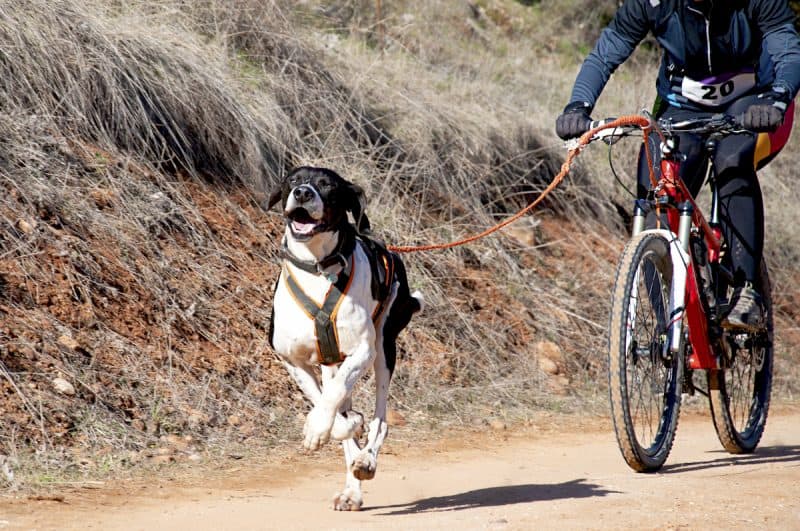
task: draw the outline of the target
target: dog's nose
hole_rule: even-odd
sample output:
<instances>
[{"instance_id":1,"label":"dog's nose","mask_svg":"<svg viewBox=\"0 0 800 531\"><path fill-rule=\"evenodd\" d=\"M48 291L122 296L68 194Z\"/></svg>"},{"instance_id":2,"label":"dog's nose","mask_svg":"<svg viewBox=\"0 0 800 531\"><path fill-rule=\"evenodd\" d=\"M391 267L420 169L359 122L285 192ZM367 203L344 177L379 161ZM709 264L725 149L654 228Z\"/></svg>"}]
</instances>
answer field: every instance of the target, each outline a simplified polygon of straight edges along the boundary
<instances>
[{"instance_id":1,"label":"dog's nose","mask_svg":"<svg viewBox=\"0 0 800 531\"><path fill-rule=\"evenodd\" d=\"M292 193L295 200L299 203L304 203L309 201L313 198L313 193L311 189L306 185L302 185L295 188Z\"/></svg>"}]
</instances>

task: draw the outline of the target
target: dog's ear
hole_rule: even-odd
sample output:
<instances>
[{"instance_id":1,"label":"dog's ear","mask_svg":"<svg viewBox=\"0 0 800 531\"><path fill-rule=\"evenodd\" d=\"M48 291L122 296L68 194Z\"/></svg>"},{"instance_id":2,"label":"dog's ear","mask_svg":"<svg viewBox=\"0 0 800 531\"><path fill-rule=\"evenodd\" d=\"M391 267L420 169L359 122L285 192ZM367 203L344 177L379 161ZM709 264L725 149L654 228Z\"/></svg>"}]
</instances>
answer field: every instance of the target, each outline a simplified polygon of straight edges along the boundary
<instances>
[{"instance_id":1,"label":"dog's ear","mask_svg":"<svg viewBox=\"0 0 800 531\"><path fill-rule=\"evenodd\" d=\"M288 174L274 185L267 200L261 205L265 210L269 210L284 198L284 194L288 193L288 189L287 186L289 182L296 170Z\"/></svg>"},{"instance_id":2,"label":"dog's ear","mask_svg":"<svg viewBox=\"0 0 800 531\"><path fill-rule=\"evenodd\" d=\"M281 182L281 185L276 185L271 192L267 201L261 204L263 208L264 206L264 210L269 210L276 204L281 200L283 187Z\"/></svg>"},{"instance_id":3,"label":"dog's ear","mask_svg":"<svg viewBox=\"0 0 800 531\"><path fill-rule=\"evenodd\" d=\"M347 182L347 198L346 209L352 213L355 222L356 230L360 233L368 233L371 229L369 220L365 212L365 194L363 188L353 183Z\"/></svg>"}]
</instances>

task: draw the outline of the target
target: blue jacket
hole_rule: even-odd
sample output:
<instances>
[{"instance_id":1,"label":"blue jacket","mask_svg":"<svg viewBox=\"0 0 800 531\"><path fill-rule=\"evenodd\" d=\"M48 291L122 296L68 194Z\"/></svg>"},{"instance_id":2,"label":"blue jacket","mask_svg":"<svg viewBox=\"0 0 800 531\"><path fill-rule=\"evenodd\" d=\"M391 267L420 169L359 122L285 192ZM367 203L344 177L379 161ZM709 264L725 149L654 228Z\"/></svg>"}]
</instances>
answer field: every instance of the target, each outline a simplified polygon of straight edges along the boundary
<instances>
[{"instance_id":1,"label":"blue jacket","mask_svg":"<svg viewBox=\"0 0 800 531\"><path fill-rule=\"evenodd\" d=\"M693 0L625 0L608 27L604 29L596 45L583 64L575 82L570 102L587 102L592 109L614 70L627 59L641 40L650 32L664 51L656 86L658 95L672 105L701 110L713 108L714 98L731 91L734 83L749 76L749 81L740 85L747 94L765 91L773 87L784 89L793 99L800 88L800 39L794 27L794 15L785 0L707 0L700 2Z\"/></svg>"}]
</instances>

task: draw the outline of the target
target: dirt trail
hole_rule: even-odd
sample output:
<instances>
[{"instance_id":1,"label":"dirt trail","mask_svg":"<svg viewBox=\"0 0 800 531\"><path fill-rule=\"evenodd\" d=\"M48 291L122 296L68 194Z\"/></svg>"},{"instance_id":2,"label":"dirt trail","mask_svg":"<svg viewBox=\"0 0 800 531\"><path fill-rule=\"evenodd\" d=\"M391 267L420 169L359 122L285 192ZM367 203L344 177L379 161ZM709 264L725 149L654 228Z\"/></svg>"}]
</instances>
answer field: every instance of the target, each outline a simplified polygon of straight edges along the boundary
<instances>
[{"instance_id":1,"label":"dirt trail","mask_svg":"<svg viewBox=\"0 0 800 531\"><path fill-rule=\"evenodd\" d=\"M732 456L722 451L708 417L682 419L671 456L662 472L648 475L633 473L624 465L607 422L588 428L567 425L556 431L474 436L456 443L431 444L422 452L408 441L387 442L388 454L381 456L376 479L365 484L365 507L361 513L336 513L330 509L330 499L344 478L336 452L327 449L321 456L300 456L283 463L250 468L244 461L224 479L214 478L175 481L159 480L96 490L74 490L64 494L64 501L0 501L0 529L100 529L104 530L209 529L510 529L800 529L800 413L786 411L771 416L760 450L751 456Z\"/></svg>"}]
</instances>

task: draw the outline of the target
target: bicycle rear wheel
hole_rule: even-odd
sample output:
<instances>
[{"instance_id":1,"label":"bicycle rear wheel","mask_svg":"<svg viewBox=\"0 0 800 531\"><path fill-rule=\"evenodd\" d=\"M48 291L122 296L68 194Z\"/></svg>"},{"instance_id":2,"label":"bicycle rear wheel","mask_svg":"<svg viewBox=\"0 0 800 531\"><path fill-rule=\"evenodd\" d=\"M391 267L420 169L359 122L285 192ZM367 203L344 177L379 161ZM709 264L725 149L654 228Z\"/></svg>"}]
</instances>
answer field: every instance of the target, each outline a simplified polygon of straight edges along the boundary
<instances>
[{"instance_id":1,"label":"bicycle rear wheel","mask_svg":"<svg viewBox=\"0 0 800 531\"><path fill-rule=\"evenodd\" d=\"M640 472L655 471L662 467L671 449L678 421L684 363L683 354L675 355L670 351L668 328L670 321L669 297L673 280L673 271L668 241L659 233L643 233L633 238L624 251L618 267L613 298L609 337L609 385L612 414L617 441L623 457L631 468Z\"/></svg>"},{"instance_id":2,"label":"bicycle rear wheel","mask_svg":"<svg viewBox=\"0 0 800 531\"><path fill-rule=\"evenodd\" d=\"M738 337L728 338L730 353L726 361L726 367L717 371L709 371L708 376L709 398L714 425L719 439L725 449L730 453L737 454L753 452L761 439L766 424L772 384L773 354L773 320L770 282L766 264L762 262L760 284L764 305L766 330L758 335L742 334Z\"/></svg>"}]
</instances>

